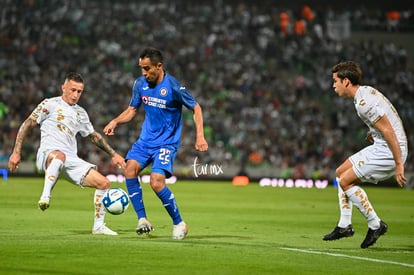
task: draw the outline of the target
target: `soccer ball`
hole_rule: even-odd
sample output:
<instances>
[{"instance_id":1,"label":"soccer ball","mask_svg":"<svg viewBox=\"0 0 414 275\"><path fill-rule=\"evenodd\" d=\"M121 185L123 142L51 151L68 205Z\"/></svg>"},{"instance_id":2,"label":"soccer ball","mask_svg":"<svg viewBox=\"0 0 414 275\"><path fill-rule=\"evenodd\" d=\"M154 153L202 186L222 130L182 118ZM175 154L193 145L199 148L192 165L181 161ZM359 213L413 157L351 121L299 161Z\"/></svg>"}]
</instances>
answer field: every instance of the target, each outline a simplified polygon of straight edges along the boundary
<instances>
[{"instance_id":1,"label":"soccer ball","mask_svg":"<svg viewBox=\"0 0 414 275\"><path fill-rule=\"evenodd\" d=\"M125 212L129 205L129 197L128 195L123 189L119 188L110 188L104 194L102 202L104 206L107 211L108 212L114 215L118 215L123 213Z\"/></svg>"}]
</instances>

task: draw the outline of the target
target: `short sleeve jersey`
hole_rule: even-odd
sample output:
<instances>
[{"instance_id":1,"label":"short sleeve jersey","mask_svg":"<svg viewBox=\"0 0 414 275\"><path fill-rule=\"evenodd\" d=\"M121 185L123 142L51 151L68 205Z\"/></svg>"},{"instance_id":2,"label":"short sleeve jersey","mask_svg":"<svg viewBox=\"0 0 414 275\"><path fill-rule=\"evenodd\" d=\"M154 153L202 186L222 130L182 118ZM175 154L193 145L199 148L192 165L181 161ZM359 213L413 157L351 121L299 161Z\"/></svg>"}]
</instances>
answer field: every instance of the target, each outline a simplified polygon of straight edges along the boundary
<instances>
[{"instance_id":1,"label":"short sleeve jersey","mask_svg":"<svg viewBox=\"0 0 414 275\"><path fill-rule=\"evenodd\" d=\"M407 144L407 139L403 124L396 110L390 101L380 92L374 88L369 86L360 86L355 95L354 100L355 107L357 111L358 115L362 120L369 128L371 132L374 139L375 143L380 143L387 144L383 137L381 133L373 126L383 115L386 115L390 122L394 130L398 140L400 144Z\"/></svg>"},{"instance_id":2,"label":"short sleeve jersey","mask_svg":"<svg viewBox=\"0 0 414 275\"><path fill-rule=\"evenodd\" d=\"M139 141L144 142L147 146L152 148L164 145L169 145L178 146L180 142L182 126L182 106L192 110L197 103L194 98L180 82L170 75L166 73L162 82L158 84L154 87L149 85L145 77L141 76L135 80L132 90L132 97L129 105L138 109L142 103L145 111L145 117L140 134Z\"/></svg>"},{"instance_id":3,"label":"short sleeve jersey","mask_svg":"<svg viewBox=\"0 0 414 275\"><path fill-rule=\"evenodd\" d=\"M30 115L31 119L35 120L40 125L41 137L41 141L40 148L47 150L54 150L58 149L69 154L77 154L77 143L76 136L78 132L83 138L94 132L93 126L86 111L78 105L70 105L63 101L62 97L54 97L52 98L44 99Z\"/></svg>"}]
</instances>

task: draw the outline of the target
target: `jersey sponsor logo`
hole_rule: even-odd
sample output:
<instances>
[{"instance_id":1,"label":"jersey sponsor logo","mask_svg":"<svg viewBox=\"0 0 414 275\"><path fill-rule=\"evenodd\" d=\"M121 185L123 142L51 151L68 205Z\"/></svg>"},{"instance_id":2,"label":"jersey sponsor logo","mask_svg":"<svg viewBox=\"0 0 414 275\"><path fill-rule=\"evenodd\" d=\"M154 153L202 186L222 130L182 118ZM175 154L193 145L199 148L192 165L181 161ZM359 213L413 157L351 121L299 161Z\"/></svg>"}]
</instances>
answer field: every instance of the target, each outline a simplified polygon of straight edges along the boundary
<instances>
[{"instance_id":1,"label":"jersey sponsor logo","mask_svg":"<svg viewBox=\"0 0 414 275\"><path fill-rule=\"evenodd\" d=\"M74 137L75 135L71 130L70 128L60 123L59 123L55 126L57 127L59 131L65 132L71 136Z\"/></svg>"},{"instance_id":2,"label":"jersey sponsor logo","mask_svg":"<svg viewBox=\"0 0 414 275\"><path fill-rule=\"evenodd\" d=\"M59 121L63 121L65 118L63 114L63 110L62 109L58 109L57 112L57 120Z\"/></svg>"},{"instance_id":3,"label":"jersey sponsor logo","mask_svg":"<svg viewBox=\"0 0 414 275\"><path fill-rule=\"evenodd\" d=\"M142 96L142 98L141 98L143 103L147 105L148 103L148 96Z\"/></svg>"},{"instance_id":4,"label":"jersey sponsor logo","mask_svg":"<svg viewBox=\"0 0 414 275\"><path fill-rule=\"evenodd\" d=\"M149 106L155 107L163 109L167 108L166 107L167 100L166 102L166 100L155 97L146 96L142 96L141 98L143 103Z\"/></svg>"}]
</instances>

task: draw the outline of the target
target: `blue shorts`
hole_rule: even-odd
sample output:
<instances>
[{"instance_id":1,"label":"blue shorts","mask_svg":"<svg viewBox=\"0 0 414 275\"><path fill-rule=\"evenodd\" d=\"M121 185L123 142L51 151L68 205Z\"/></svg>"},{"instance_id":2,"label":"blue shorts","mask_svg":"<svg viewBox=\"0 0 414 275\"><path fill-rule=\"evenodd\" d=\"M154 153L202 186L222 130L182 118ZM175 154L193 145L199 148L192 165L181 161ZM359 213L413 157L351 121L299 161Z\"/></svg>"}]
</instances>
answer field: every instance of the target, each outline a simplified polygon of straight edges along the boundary
<instances>
[{"instance_id":1,"label":"blue shorts","mask_svg":"<svg viewBox=\"0 0 414 275\"><path fill-rule=\"evenodd\" d=\"M178 149L174 146L169 145L151 148L142 144L139 140L133 144L131 149L128 152L125 158L127 160L131 159L137 161L141 167L141 170L148 166L148 165L152 164L151 171L159 173L162 171L165 173L166 178L172 177L173 171L173 163Z\"/></svg>"}]
</instances>

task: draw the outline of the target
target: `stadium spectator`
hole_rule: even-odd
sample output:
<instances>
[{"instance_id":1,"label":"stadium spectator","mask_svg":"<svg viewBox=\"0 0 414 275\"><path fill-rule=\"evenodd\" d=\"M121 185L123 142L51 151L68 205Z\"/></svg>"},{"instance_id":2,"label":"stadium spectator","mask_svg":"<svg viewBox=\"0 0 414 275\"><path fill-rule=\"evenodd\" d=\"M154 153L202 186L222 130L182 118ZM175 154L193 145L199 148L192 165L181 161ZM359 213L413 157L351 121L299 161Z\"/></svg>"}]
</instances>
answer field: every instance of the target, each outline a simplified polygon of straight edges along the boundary
<instances>
[{"instance_id":1,"label":"stadium spectator","mask_svg":"<svg viewBox=\"0 0 414 275\"><path fill-rule=\"evenodd\" d=\"M315 15L313 11L310 7L311 6L306 5L302 7L301 14L302 18L306 20L309 23L313 23L315 19Z\"/></svg>"},{"instance_id":2,"label":"stadium spectator","mask_svg":"<svg viewBox=\"0 0 414 275\"><path fill-rule=\"evenodd\" d=\"M398 29L399 22L401 17L399 11L395 10L390 11L386 12L387 28L388 31L391 32L397 31Z\"/></svg>"},{"instance_id":3,"label":"stadium spectator","mask_svg":"<svg viewBox=\"0 0 414 275\"><path fill-rule=\"evenodd\" d=\"M294 24L294 32L296 36L301 36L305 35L306 31L306 21L303 19L297 19Z\"/></svg>"},{"instance_id":4,"label":"stadium spectator","mask_svg":"<svg viewBox=\"0 0 414 275\"><path fill-rule=\"evenodd\" d=\"M289 16L287 12L281 12L279 16L279 25L281 33L285 36L286 36L291 32L289 31L290 25Z\"/></svg>"}]
</instances>

